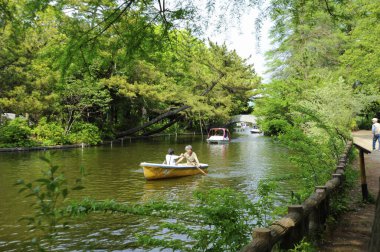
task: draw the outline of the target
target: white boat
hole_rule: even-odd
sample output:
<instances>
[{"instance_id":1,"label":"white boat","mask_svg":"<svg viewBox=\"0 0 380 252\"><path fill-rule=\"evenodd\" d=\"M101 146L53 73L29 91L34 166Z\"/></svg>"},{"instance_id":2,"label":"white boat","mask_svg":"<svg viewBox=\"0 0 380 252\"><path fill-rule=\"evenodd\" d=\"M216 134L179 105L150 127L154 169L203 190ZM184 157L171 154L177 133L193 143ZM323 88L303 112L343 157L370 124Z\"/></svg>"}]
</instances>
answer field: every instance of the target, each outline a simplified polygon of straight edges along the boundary
<instances>
[{"instance_id":1,"label":"white boat","mask_svg":"<svg viewBox=\"0 0 380 252\"><path fill-rule=\"evenodd\" d=\"M256 126L253 126L252 130L251 128L250 131L252 134L259 134L263 132Z\"/></svg>"},{"instance_id":2,"label":"white boat","mask_svg":"<svg viewBox=\"0 0 380 252\"><path fill-rule=\"evenodd\" d=\"M211 128L208 134L207 142L210 143L217 143L215 144L224 143L228 143L230 140L230 134L228 129L224 128Z\"/></svg>"}]
</instances>

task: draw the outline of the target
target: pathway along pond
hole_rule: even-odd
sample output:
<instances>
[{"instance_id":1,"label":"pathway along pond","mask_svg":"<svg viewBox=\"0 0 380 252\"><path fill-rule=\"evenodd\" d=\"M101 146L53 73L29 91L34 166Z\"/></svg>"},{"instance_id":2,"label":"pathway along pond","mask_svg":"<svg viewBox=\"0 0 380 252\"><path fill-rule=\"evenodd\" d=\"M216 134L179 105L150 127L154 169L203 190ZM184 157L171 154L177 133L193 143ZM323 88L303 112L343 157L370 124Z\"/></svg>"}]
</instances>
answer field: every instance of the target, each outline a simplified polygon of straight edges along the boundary
<instances>
[{"instance_id":1,"label":"pathway along pond","mask_svg":"<svg viewBox=\"0 0 380 252\"><path fill-rule=\"evenodd\" d=\"M236 135L228 145L210 145L200 136L163 137L139 140L126 141L123 145L103 146L81 149L15 153L0 153L0 251L21 251L25 242L31 239L23 223L17 220L23 216L31 213L28 200L18 193L18 188L13 185L17 179L22 178L27 181L31 181L41 176L41 170L47 166L39 157L50 157L65 175L71 185L79 175L81 165L85 168L87 175L84 183L85 189L81 191L74 191L68 196L72 199L80 199L87 197L98 199L114 199L120 202L145 202L154 199L164 199L170 201L189 200L196 189L206 190L210 188L231 187L243 192L253 198L257 184L260 179L289 174L295 172L295 168L290 165L286 155L286 150L280 147L267 137L247 134ZM66 251L90 250L103 251L148 251L134 245L135 233L153 229L158 224L160 220L139 216L103 214L95 214L90 216L71 221L71 228L64 232L60 233L57 250ZM162 162L168 148L174 148L177 153L182 153L186 144L191 144L201 162L209 164L209 176L205 177L201 175L173 179L154 181L146 181L139 165L140 161ZM289 191L296 188L297 181L286 181L281 187L280 195L289 195ZM150 251L159 251L159 249L149 250Z\"/></svg>"}]
</instances>

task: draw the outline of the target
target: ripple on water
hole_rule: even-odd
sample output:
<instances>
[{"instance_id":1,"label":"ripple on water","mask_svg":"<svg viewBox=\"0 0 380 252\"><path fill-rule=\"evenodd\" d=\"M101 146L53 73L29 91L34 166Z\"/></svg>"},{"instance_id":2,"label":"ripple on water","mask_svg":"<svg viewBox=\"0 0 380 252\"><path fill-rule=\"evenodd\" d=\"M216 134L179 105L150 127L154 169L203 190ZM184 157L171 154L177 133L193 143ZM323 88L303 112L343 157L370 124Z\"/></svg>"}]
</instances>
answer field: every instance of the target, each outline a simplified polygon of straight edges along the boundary
<instances>
[{"instance_id":1,"label":"ripple on water","mask_svg":"<svg viewBox=\"0 0 380 252\"><path fill-rule=\"evenodd\" d=\"M33 180L40 176L41 172L46 166L40 157L45 156L51 157L54 163L59 165L70 183L80 176L80 167L84 167L87 174L83 181L85 189L81 191L74 191L69 195L70 199L80 199L87 197L98 199L114 199L121 202L149 202L153 200L178 201L191 201L193 192L197 190L207 190L211 188L231 187L240 190L254 199L257 184L260 179L288 174L294 170L285 157L286 151L267 138L261 136L245 135L240 135L227 145L209 145L199 137L169 138L158 138L149 140L133 141L122 145L103 146L92 148L40 152L20 153L0 153L0 211L0 250L11 251L20 250L25 242L31 239L31 234L18 221L19 217L32 213L29 205L30 201L17 193L18 188L13 187L14 182L19 178ZM98 251L147 251L136 246L136 233L157 231L161 220L157 218L112 214L96 214L89 216L72 220L70 229L59 233L57 250L64 251L81 251L85 250ZM161 163L169 147L173 148L177 154L182 153L184 147L187 143L192 145L201 162L209 163L209 173L207 177L201 175L181 178L153 181L146 181L143 176L143 172L139 165L143 161L151 161ZM296 182L287 181L283 187L284 192L280 192L279 196L288 194L288 189L296 187ZM166 234L167 233L157 234L159 238ZM178 236L178 239L188 239L183 236ZM150 251L160 251L159 247Z\"/></svg>"}]
</instances>

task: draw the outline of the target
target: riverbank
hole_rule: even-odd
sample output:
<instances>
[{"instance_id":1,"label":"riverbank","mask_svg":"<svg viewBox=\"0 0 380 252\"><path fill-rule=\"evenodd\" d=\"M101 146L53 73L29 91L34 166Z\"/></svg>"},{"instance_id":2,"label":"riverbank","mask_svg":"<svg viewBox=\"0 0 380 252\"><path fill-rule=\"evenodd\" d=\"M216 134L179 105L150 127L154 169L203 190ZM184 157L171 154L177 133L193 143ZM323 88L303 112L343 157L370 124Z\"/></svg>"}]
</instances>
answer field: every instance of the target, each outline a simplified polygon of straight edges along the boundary
<instances>
[{"instance_id":1,"label":"riverbank","mask_svg":"<svg viewBox=\"0 0 380 252\"><path fill-rule=\"evenodd\" d=\"M82 148L89 146L91 145L84 144L82 143L83 144L64 145L48 146L44 146L26 147L22 147L4 148L0 148L0 152L18 152L37 151L41 151L54 150L63 149Z\"/></svg>"},{"instance_id":2,"label":"riverbank","mask_svg":"<svg viewBox=\"0 0 380 252\"><path fill-rule=\"evenodd\" d=\"M87 147L96 146L96 145L91 145L83 143L79 144L63 145L48 146L44 146L24 147L0 148L0 153L3 152L20 152L37 151L58 150L62 149L83 148ZM185 133L175 134L177 133L169 134L156 134L148 136L135 136L125 137L117 139L110 141L104 141L98 145L111 145L115 143L119 143L130 142L133 140L140 139L146 139L158 137L173 137L190 135L188 136L202 135L199 133L194 132L192 133Z\"/></svg>"},{"instance_id":3,"label":"riverbank","mask_svg":"<svg viewBox=\"0 0 380 252\"><path fill-rule=\"evenodd\" d=\"M364 203L362 199L360 178L358 178L354 188L349 193L349 197L351 201L349 205L349 211L344 214L339 218L337 223L333 228L333 230L329 230L326 235L322 245L319 247L319 251L326 251L343 252L350 251L354 252L359 251L368 251L368 247L370 239L375 213L375 203ZM380 151L375 151L365 156L366 172L368 189L371 196L376 199L378 195L380 171ZM360 131L354 133L354 136L359 138L370 146L372 142L370 131ZM358 159L354 161L354 169L359 170L359 161Z\"/></svg>"}]
</instances>

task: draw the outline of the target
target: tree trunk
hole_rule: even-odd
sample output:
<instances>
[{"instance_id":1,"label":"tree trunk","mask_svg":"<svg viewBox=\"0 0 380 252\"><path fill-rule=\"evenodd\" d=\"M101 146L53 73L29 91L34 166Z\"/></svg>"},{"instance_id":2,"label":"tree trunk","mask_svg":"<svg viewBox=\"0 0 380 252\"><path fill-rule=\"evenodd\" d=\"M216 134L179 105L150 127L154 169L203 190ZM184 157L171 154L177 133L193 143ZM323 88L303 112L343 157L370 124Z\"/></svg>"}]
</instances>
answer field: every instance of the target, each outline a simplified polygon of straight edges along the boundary
<instances>
[{"instance_id":1,"label":"tree trunk","mask_svg":"<svg viewBox=\"0 0 380 252\"><path fill-rule=\"evenodd\" d=\"M119 132L116 135L117 139L124 136L131 135L160 121L164 119L175 115L187 109L191 108L191 106L185 105L184 105L179 108L172 110L160 115L157 117L142 125L125 131ZM219 82L225 75L225 74L219 71L219 75L218 79L212 82L210 86L203 91L200 96L204 96L211 92L212 90Z\"/></svg>"},{"instance_id":2,"label":"tree trunk","mask_svg":"<svg viewBox=\"0 0 380 252\"><path fill-rule=\"evenodd\" d=\"M184 105L174 110L171 110L161 115L142 125L125 131L117 133L116 137L122 137L124 136L133 134L156 123L164 119L175 115L182 111L186 110L187 109L191 107L187 105Z\"/></svg>"},{"instance_id":3,"label":"tree trunk","mask_svg":"<svg viewBox=\"0 0 380 252\"><path fill-rule=\"evenodd\" d=\"M174 124L179 121L179 119L183 116L178 116L174 118L170 120L171 121L162 127L158 129L148 132L144 133L143 136L148 136L161 132L166 129L173 125Z\"/></svg>"},{"instance_id":4,"label":"tree trunk","mask_svg":"<svg viewBox=\"0 0 380 252\"><path fill-rule=\"evenodd\" d=\"M69 111L69 117L67 121L64 134L67 135L69 132L71 128L72 124L74 120L74 111L72 110L73 111Z\"/></svg>"}]
</instances>

